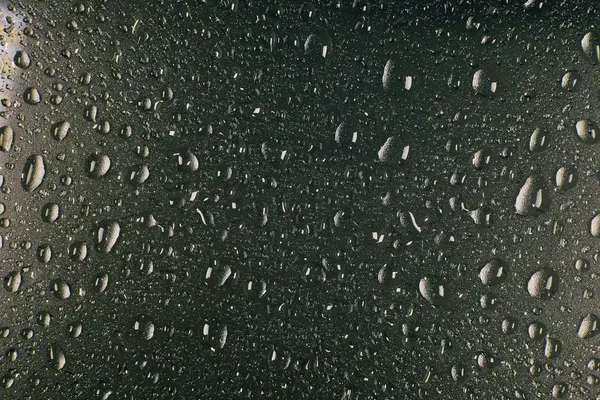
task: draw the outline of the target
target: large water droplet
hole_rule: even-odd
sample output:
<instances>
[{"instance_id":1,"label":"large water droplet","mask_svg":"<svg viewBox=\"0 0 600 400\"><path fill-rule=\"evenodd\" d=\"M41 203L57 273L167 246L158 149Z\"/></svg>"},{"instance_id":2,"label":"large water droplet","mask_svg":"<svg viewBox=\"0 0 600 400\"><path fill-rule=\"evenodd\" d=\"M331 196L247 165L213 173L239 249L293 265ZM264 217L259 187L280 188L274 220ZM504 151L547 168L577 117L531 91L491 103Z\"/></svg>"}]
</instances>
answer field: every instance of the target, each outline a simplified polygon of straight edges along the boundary
<instances>
[{"instance_id":1,"label":"large water droplet","mask_svg":"<svg viewBox=\"0 0 600 400\"><path fill-rule=\"evenodd\" d=\"M66 138L66 137L69 133L70 129L70 124L68 121L64 120L56 123L52 125L51 130L51 134L54 139L58 141L61 141Z\"/></svg>"},{"instance_id":2,"label":"large water droplet","mask_svg":"<svg viewBox=\"0 0 600 400\"><path fill-rule=\"evenodd\" d=\"M525 183L521 188L517 196L515 203L516 213L522 215L536 215L548 211L550 204L549 194L545 188L542 179L537 176L529 176Z\"/></svg>"},{"instance_id":3,"label":"large water droplet","mask_svg":"<svg viewBox=\"0 0 600 400\"><path fill-rule=\"evenodd\" d=\"M533 273L528 282L527 288L529 293L532 297L544 299L548 298L555 294L558 288L559 282L558 276L551 270L547 268L543 268Z\"/></svg>"},{"instance_id":4,"label":"large water droplet","mask_svg":"<svg viewBox=\"0 0 600 400\"><path fill-rule=\"evenodd\" d=\"M23 168L22 179L22 185L25 190L31 192L37 189L42 183L45 176L45 164L43 159L41 155L36 154L29 157L26 162Z\"/></svg>"},{"instance_id":5,"label":"large water droplet","mask_svg":"<svg viewBox=\"0 0 600 400\"><path fill-rule=\"evenodd\" d=\"M589 32L584 35L581 41L581 45L584 53L593 64L596 64L600 62L600 36L595 32Z\"/></svg>"},{"instance_id":6,"label":"large water droplet","mask_svg":"<svg viewBox=\"0 0 600 400\"><path fill-rule=\"evenodd\" d=\"M576 124L576 132L579 138L585 143L593 143L597 142L598 138L598 130L595 122L590 120L585 119L583 120L579 120Z\"/></svg>"},{"instance_id":7,"label":"large water droplet","mask_svg":"<svg viewBox=\"0 0 600 400\"><path fill-rule=\"evenodd\" d=\"M599 327L598 325L600 321L598 317L595 314L589 313L582 320L579 327L578 332L578 336L582 339L587 339L592 337L599 333Z\"/></svg>"},{"instance_id":8,"label":"large water droplet","mask_svg":"<svg viewBox=\"0 0 600 400\"><path fill-rule=\"evenodd\" d=\"M40 103L41 101L41 96L37 88L33 87L28 87L24 92L23 97L25 102L31 105L35 105Z\"/></svg>"},{"instance_id":9,"label":"large water droplet","mask_svg":"<svg viewBox=\"0 0 600 400\"><path fill-rule=\"evenodd\" d=\"M494 258L486 264L480 271L479 276L481 280L484 285L492 286L497 284L501 282L505 279L507 272L506 267L500 259Z\"/></svg>"},{"instance_id":10,"label":"large water droplet","mask_svg":"<svg viewBox=\"0 0 600 400\"><path fill-rule=\"evenodd\" d=\"M89 155L87 162L87 175L91 178L98 179L106 175L110 168L111 164L110 158L105 154L94 154Z\"/></svg>"},{"instance_id":11,"label":"large water droplet","mask_svg":"<svg viewBox=\"0 0 600 400\"><path fill-rule=\"evenodd\" d=\"M113 220L107 220L100 223L97 229L96 235L97 241L97 250L104 253L108 253L112 250L118 239L120 235L120 226L118 222Z\"/></svg>"},{"instance_id":12,"label":"large water droplet","mask_svg":"<svg viewBox=\"0 0 600 400\"><path fill-rule=\"evenodd\" d=\"M29 55L26 51L22 50L21 51L17 51L14 57L14 62L16 66L20 68L25 69L29 67L31 63L31 60Z\"/></svg>"}]
</instances>

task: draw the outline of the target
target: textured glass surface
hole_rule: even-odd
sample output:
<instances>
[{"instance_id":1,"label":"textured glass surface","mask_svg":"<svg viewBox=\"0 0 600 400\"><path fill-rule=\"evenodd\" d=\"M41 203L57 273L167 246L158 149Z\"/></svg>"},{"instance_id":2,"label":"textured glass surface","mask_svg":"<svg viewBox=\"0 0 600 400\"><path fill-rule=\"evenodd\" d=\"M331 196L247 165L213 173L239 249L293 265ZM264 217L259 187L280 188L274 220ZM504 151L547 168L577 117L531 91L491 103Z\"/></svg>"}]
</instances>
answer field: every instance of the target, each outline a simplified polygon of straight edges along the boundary
<instances>
[{"instance_id":1,"label":"textured glass surface","mask_svg":"<svg viewBox=\"0 0 600 400\"><path fill-rule=\"evenodd\" d=\"M346 1L178 0L1 0L0 15L0 399L429 399L600 399L600 142L600 1L550 0Z\"/></svg>"}]
</instances>

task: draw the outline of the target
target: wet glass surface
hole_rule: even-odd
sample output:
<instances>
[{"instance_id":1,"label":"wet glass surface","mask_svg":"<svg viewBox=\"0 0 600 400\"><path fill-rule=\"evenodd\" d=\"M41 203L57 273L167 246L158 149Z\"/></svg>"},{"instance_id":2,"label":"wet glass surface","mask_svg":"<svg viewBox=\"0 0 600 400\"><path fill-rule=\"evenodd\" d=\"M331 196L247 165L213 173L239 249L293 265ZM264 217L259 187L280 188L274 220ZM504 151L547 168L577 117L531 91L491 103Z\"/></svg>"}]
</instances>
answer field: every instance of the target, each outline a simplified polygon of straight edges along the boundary
<instances>
[{"instance_id":1,"label":"wet glass surface","mask_svg":"<svg viewBox=\"0 0 600 400\"><path fill-rule=\"evenodd\" d=\"M599 315L600 225L600 112L600 4L593 1L313 1L49 1L0 2L0 279L0 398L13 399L550 399L600 399Z\"/></svg>"}]
</instances>

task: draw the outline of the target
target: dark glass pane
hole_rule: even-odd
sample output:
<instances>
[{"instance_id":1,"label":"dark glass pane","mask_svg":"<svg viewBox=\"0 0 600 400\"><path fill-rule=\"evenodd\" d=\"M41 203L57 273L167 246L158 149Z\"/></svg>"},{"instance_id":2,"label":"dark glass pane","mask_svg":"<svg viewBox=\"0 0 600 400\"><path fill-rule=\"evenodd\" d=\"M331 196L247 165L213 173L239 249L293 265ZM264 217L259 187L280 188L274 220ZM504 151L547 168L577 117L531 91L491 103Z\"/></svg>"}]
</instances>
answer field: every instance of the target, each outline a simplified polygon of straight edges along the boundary
<instances>
[{"instance_id":1,"label":"dark glass pane","mask_svg":"<svg viewBox=\"0 0 600 400\"><path fill-rule=\"evenodd\" d=\"M600 167L599 160L600 4L594 1L330 0L307 2L254 0L6 1L0 4L0 279L0 399L63 399L591 399L600 398L599 313Z\"/></svg>"}]
</instances>

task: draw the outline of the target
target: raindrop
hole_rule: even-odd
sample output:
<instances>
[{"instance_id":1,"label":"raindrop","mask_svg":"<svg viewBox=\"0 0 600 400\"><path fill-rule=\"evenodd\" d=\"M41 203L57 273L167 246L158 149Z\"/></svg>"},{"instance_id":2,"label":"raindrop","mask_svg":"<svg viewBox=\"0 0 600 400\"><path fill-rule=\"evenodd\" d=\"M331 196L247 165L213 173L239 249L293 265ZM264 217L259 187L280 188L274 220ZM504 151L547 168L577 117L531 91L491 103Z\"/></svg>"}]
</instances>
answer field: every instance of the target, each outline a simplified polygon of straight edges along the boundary
<instances>
[{"instance_id":1,"label":"raindrop","mask_svg":"<svg viewBox=\"0 0 600 400\"><path fill-rule=\"evenodd\" d=\"M19 290L21 284L22 278L22 274L18 271L13 271L6 276L4 280L4 285L6 290L13 293Z\"/></svg>"},{"instance_id":2,"label":"raindrop","mask_svg":"<svg viewBox=\"0 0 600 400\"><path fill-rule=\"evenodd\" d=\"M34 105L39 104L41 101L41 97L39 91L34 87L28 87L24 92L23 96L24 100L27 104Z\"/></svg>"},{"instance_id":3,"label":"raindrop","mask_svg":"<svg viewBox=\"0 0 600 400\"><path fill-rule=\"evenodd\" d=\"M96 154L94 153L89 156L87 160L87 166L86 170L88 177L94 179L98 179L106 175L110 168L111 164L110 158L105 154Z\"/></svg>"},{"instance_id":4,"label":"raindrop","mask_svg":"<svg viewBox=\"0 0 600 400\"><path fill-rule=\"evenodd\" d=\"M592 337L599 333L599 327L598 325L600 321L598 317L594 314L589 313L584 317L580 323L578 331L578 337L582 339L587 339Z\"/></svg>"},{"instance_id":5,"label":"raindrop","mask_svg":"<svg viewBox=\"0 0 600 400\"><path fill-rule=\"evenodd\" d=\"M96 248L99 252L106 253L110 253L117 241L120 235L121 230L119 223L113 220L106 220L99 224L96 232L97 244Z\"/></svg>"},{"instance_id":6,"label":"raindrop","mask_svg":"<svg viewBox=\"0 0 600 400\"><path fill-rule=\"evenodd\" d=\"M25 69L29 67L31 63L31 61L30 57L28 53L22 50L21 51L17 51L14 57L14 62L16 66L20 68Z\"/></svg>"},{"instance_id":7,"label":"raindrop","mask_svg":"<svg viewBox=\"0 0 600 400\"><path fill-rule=\"evenodd\" d=\"M23 188L27 191L32 192L38 188L42 183L45 176L45 164L43 159L41 155L36 154L29 157L25 163L23 168L22 179L22 184Z\"/></svg>"},{"instance_id":8,"label":"raindrop","mask_svg":"<svg viewBox=\"0 0 600 400\"><path fill-rule=\"evenodd\" d=\"M42 220L47 223L51 223L55 222L59 219L60 215L60 210L59 205L55 203L50 202L45 204L42 208L41 215Z\"/></svg>"},{"instance_id":9,"label":"raindrop","mask_svg":"<svg viewBox=\"0 0 600 400\"><path fill-rule=\"evenodd\" d=\"M51 134L54 139L60 142L61 141L66 138L70 131L70 123L67 121L63 120L56 123L52 125L51 130Z\"/></svg>"},{"instance_id":10,"label":"raindrop","mask_svg":"<svg viewBox=\"0 0 600 400\"><path fill-rule=\"evenodd\" d=\"M585 119L583 120L579 120L576 124L576 132L579 138L585 143L594 143L598 141L597 134L597 130L596 123L590 120Z\"/></svg>"},{"instance_id":11,"label":"raindrop","mask_svg":"<svg viewBox=\"0 0 600 400\"><path fill-rule=\"evenodd\" d=\"M7 152L11 150L13 142L13 129L9 126L4 126L0 128L0 149L5 152Z\"/></svg>"},{"instance_id":12,"label":"raindrop","mask_svg":"<svg viewBox=\"0 0 600 400\"><path fill-rule=\"evenodd\" d=\"M595 32L589 32L584 35L581 41L581 45L584 53L593 64L598 64L600 61L600 36Z\"/></svg>"},{"instance_id":13,"label":"raindrop","mask_svg":"<svg viewBox=\"0 0 600 400\"><path fill-rule=\"evenodd\" d=\"M481 70L476 71L473 77L472 85L475 92L477 94L485 96L490 96L494 94L497 90L498 86L497 82L493 82L488 75L484 70L480 69Z\"/></svg>"},{"instance_id":14,"label":"raindrop","mask_svg":"<svg viewBox=\"0 0 600 400\"><path fill-rule=\"evenodd\" d=\"M527 289L531 297L545 299L551 297L556 293L559 283L559 278L553 271L547 268L546 268L535 271L531 276L528 282Z\"/></svg>"},{"instance_id":15,"label":"raindrop","mask_svg":"<svg viewBox=\"0 0 600 400\"><path fill-rule=\"evenodd\" d=\"M556 173L556 178L555 178L557 190L561 191L565 191L573 188L576 184L578 179L577 172L574 167L567 166L563 166L558 169Z\"/></svg>"},{"instance_id":16,"label":"raindrop","mask_svg":"<svg viewBox=\"0 0 600 400\"><path fill-rule=\"evenodd\" d=\"M548 211L550 204L550 199L547 191L544 187L543 181L538 176L529 176L525 183L521 188L517 196L515 203L516 213L522 215L536 215Z\"/></svg>"},{"instance_id":17,"label":"raindrop","mask_svg":"<svg viewBox=\"0 0 600 400\"><path fill-rule=\"evenodd\" d=\"M505 279L507 272L506 267L503 262L499 259L495 258L490 261L480 270L479 277L484 285L493 286L501 282Z\"/></svg>"}]
</instances>

